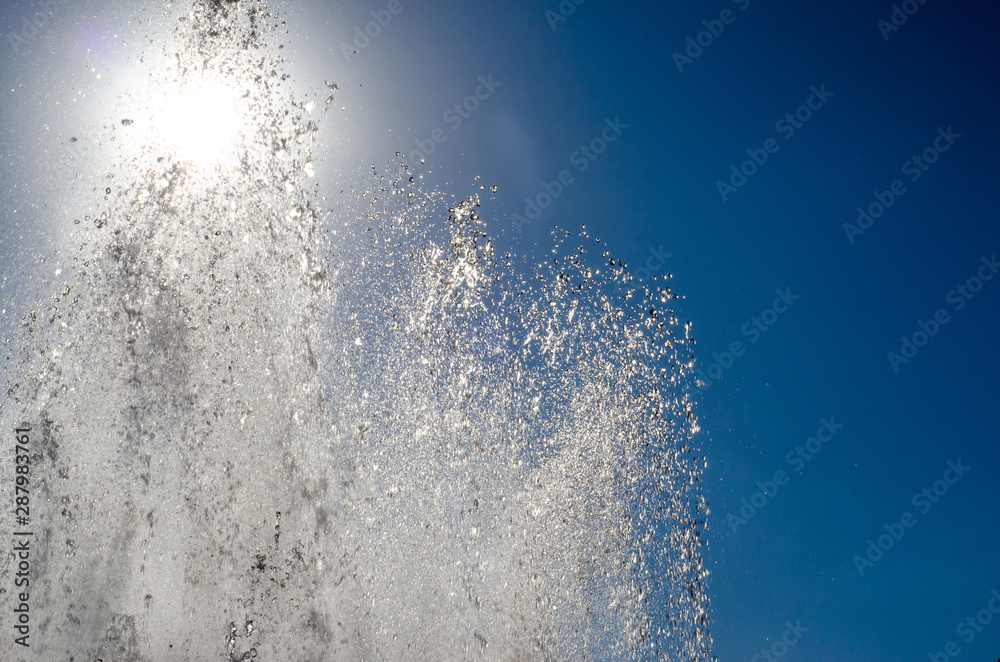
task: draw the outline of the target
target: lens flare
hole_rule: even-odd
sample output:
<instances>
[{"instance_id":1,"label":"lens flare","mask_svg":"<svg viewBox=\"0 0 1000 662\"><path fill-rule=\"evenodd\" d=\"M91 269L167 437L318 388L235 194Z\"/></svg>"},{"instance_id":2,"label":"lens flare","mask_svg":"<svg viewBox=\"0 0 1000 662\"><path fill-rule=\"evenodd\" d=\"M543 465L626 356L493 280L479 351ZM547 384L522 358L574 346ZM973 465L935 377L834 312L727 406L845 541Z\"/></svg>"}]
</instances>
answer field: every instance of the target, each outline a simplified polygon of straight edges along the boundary
<instances>
[{"instance_id":1,"label":"lens flare","mask_svg":"<svg viewBox=\"0 0 1000 662\"><path fill-rule=\"evenodd\" d=\"M240 138L246 127L246 111L241 106L239 94L233 89L222 83L213 81L204 81L181 90L168 101L161 120L163 133L167 145L180 160L205 167L235 162Z\"/></svg>"}]
</instances>

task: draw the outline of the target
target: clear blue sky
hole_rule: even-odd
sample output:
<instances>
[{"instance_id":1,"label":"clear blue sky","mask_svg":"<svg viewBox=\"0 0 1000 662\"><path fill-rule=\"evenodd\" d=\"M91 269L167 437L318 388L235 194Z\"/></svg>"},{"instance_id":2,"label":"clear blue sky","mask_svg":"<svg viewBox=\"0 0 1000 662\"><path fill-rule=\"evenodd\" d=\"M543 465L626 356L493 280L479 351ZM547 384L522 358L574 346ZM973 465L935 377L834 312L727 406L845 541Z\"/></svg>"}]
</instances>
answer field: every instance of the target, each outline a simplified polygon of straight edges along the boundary
<instances>
[{"instance_id":1,"label":"clear blue sky","mask_svg":"<svg viewBox=\"0 0 1000 662\"><path fill-rule=\"evenodd\" d=\"M885 39L877 22L893 20L891 3L627 3L585 2L553 30L544 13L554 2L412 4L348 64L338 46L373 7L343 5L310 35L308 49L329 34L328 56L316 65L342 82L351 123L371 139L351 145L345 162L379 162L397 150L408 152L440 126L448 137L427 159L428 179L462 195L476 175L501 189L483 214L503 247L542 256L550 244L549 227L587 225L616 255L638 269L654 251L665 253L683 316L693 321L702 370L737 341L744 353L699 399L700 441L709 461L705 484L712 511L708 550L716 652L721 660L747 660L785 635L787 621L808 628L785 656L797 660L925 659L954 640L961 659L993 659L1000 654L1000 621L990 623L969 642L955 627L987 606L1000 581L995 485L1000 462L996 379L999 280L989 282L958 311L947 295L977 273L982 259L1000 251L997 223L997 9L988 3L928 1ZM516 234L510 219L566 169L575 179L541 216ZM950 320L897 374L887 358L942 308ZM862 577L854 558L909 511L916 522ZM582 173L572 160L575 151L601 134L606 118L620 118L629 129ZM716 186L771 137L778 150L724 202ZM478 77L492 74L502 85L454 131L442 114L476 90ZM844 227L898 179L906 190L852 244ZM736 533L725 520L781 469L788 482ZM680 72L673 56L727 8L732 22ZM972 468L930 509L913 496L945 476L948 460L960 460ZM830 418L841 428L809 461L787 458ZM949 129L959 135L927 170L911 162ZM800 298L775 318L768 312L780 290ZM806 121L775 124L797 110ZM833 95L810 99L813 86ZM754 317L768 330L754 333Z\"/></svg>"},{"instance_id":2,"label":"clear blue sky","mask_svg":"<svg viewBox=\"0 0 1000 662\"><path fill-rule=\"evenodd\" d=\"M823 5L752 0L616 3L586 0L562 21L545 16L559 1L477 3L400 1L400 10L364 48L343 48L387 1L324 3L313 1L290 7L288 57L301 64L296 83L305 89L336 81L343 110L326 130L329 175L359 171L434 142L434 151L418 169L426 182L462 197L480 184L500 187L481 212L500 248L543 258L551 243L549 228L586 226L613 254L635 268L665 259L682 318L693 321L700 370L719 362L723 375L697 396L701 447L708 459L705 489L712 510L707 556L716 655L722 660L749 660L799 623L787 660L925 660L954 642L955 660L991 660L1000 655L1000 614L987 625L959 625L987 607L1000 582L997 476L1000 471L998 390L1000 278L962 292L999 251L998 10L992 2L899 2L915 12L892 31L893 3L851 1ZM16 50L5 35L2 80L8 90L35 80L31 67L80 24L112 59L118 46L100 27L106 6L69 0L46 28ZM566 170L572 178L539 217L515 232L512 219ZM745 524L726 523L779 470L781 486ZM857 561L885 526L903 535L870 566ZM768 159L723 199L719 186L752 157ZM843 228L874 202L888 207L862 234ZM17 232L12 210L24 201L5 185L5 237ZM28 11L4 5L5 34L18 29ZM603 134L616 139L592 160L578 150ZM923 346L905 363L889 360L890 351L904 356L903 336ZM945 478L955 481L936 502L918 494ZM822 429L837 431L817 452L806 451L808 439ZM10 125L2 130L7 145L28 140ZM24 100L8 96L4 114L24 112ZM19 167L12 156L0 168L6 179ZM924 344L920 324L935 333ZM691 47L690 62L673 56Z\"/></svg>"}]
</instances>

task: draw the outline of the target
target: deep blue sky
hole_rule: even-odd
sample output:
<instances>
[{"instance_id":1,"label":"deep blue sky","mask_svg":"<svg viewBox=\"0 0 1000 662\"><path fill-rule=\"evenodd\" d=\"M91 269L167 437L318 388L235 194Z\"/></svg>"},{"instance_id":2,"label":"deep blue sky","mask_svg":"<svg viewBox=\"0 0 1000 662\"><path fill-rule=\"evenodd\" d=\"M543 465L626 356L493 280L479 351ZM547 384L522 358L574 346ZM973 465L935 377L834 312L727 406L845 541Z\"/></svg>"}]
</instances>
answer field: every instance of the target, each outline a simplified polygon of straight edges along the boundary
<instances>
[{"instance_id":1,"label":"deep blue sky","mask_svg":"<svg viewBox=\"0 0 1000 662\"><path fill-rule=\"evenodd\" d=\"M543 13L558 3L494 3L487 8L456 2L407 7L380 38L347 64L333 43L324 65L343 82L345 105L365 100L356 126L384 135L351 148L371 163L428 136L446 109L473 91L477 76L491 73L504 85L428 159L432 179L460 195L476 174L501 191L484 215L503 245L543 255L551 225L588 226L615 254L638 268L651 248L667 251L682 316L693 321L702 368L734 341L743 341L747 352L698 400L712 517L708 551L717 656L723 660L749 659L798 620L809 630L785 657L802 660L923 659L955 640L965 660L1000 656L1000 623L992 623L967 644L954 628L986 606L1000 582L995 478L999 468L996 374L1000 361L995 341L1000 282L990 282L959 312L945 298L1000 248L997 226L997 9L986 3L930 1L885 41L876 23L891 16L891 3L842 3L813 7L791 2L711 3L607 3L590 0L552 31ZM572 152L598 135L606 117L619 117L630 127L522 236L512 232L509 217L569 165ZM886 357L941 307L952 311L951 321L897 375ZM714 184L772 136L781 147L741 190L723 202ZM850 244L842 226L899 178L908 190L869 230ZM725 517L782 468L791 477L764 509L734 534ZM862 577L851 559L908 511L917 523ZM681 74L671 56L728 7L736 20ZM793 471L784 458L831 416L845 427L800 471ZM958 459L973 468L926 515L910 501ZM903 163L933 144L939 127L962 135L916 183L902 172ZM740 329L771 305L779 288L802 297L753 345ZM834 95L787 141L774 123L807 101L810 87L822 85ZM341 7L322 31L339 36L364 19L365 9Z\"/></svg>"},{"instance_id":2,"label":"deep blue sky","mask_svg":"<svg viewBox=\"0 0 1000 662\"><path fill-rule=\"evenodd\" d=\"M372 163L429 135L446 109L473 91L478 76L492 73L504 85L427 160L434 180L461 196L476 174L501 190L484 215L503 245L543 255L551 225L588 226L615 254L638 268L651 248L667 251L682 316L693 321L702 368L734 341L745 341L746 353L698 400L712 517L708 551L717 656L723 660L749 659L784 633L789 619L810 629L785 659L814 660L922 659L954 640L967 660L1000 656L1000 623L993 623L967 645L954 628L986 605L1000 582L995 477L999 468L996 335L1000 282L988 283L910 363L893 373L886 356L946 303L946 294L1000 249L997 227L997 10L986 3L927 3L885 41L876 21L891 18L891 3L839 3L824 6L752 1L744 12L734 3L608 3L590 0L552 31L543 14L557 2L409 5L384 34L347 64L334 43L324 64L344 85L343 97L361 130L384 135L350 149ZM572 152L598 135L606 117L619 117L630 127L522 236L512 232L509 217L569 165ZM852 246L842 227L896 179L905 179L906 193ZM714 184L772 136L781 147L741 190L723 202ZM670 56L729 6L737 19L681 74ZM760 513L734 534L724 519L781 468L791 479ZM917 524L862 577L852 558L909 510ZM959 459L973 468L925 515L910 502L913 495L942 477L949 460ZM845 427L798 473L784 459L830 416ZM916 183L901 172L904 162L933 144L940 127L962 135ZM755 344L740 329L772 304L778 287L801 297ZM788 141L774 123L805 102L815 84L834 94ZM339 36L364 19L365 7L339 9L322 31Z\"/></svg>"},{"instance_id":3,"label":"deep blue sky","mask_svg":"<svg viewBox=\"0 0 1000 662\"><path fill-rule=\"evenodd\" d=\"M323 134L331 157L322 176L338 178L412 150L440 126L448 137L425 162L425 182L463 197L480 184L500 186L482 213L501 247L541 258L549 249L549 228L587 226L619 258L638 268L654 248L666 252L681 317L693 321L700 369L738 340L746 350L711 388L699 394L700 444L709 461L705 487L712 511L707 555L717 657L748 660L798 620L809 629L785 660L921 660L955 640L961 660L991 660L1000 654L1000 619L985 627L967 644L954 628L987 605L1000 580L996 477L1000 473L997 334L1000 279L989 282L959 312L945 298L976 273L983 258L999 253L997 28L1000 11L990 2L928 0L886 41L876 22L890 19L892 2L799 3L790 1L627 3L587 0L553 30L544 15L557 1L483 3L406 1L381 34L347 61L340 45L388 2L313 2L289 7L289 55L302 90L337 81L339 107ZM51 93L31 70L52 60L99 67L115 58L114 13L102 3L70 0L39 35L16 51L3 39L4 117L23 112ZM619 118L630 127L522 234L513 233L510 217L567 168L574 150L599 135L607 118ZM841 227L899 178L907 192L852 245ZM951 319L910 362L894 372L886 356L943 307ZM917 523L861 577L852 558L909 510ZM725 519L780 469L791 478L756 516L734 534ZM780 149L724 203L715 185L771 137ZM681 74L672 56L727 8L736 18ZM774 125L822 84L834 95L788 140ZM784 460L831 416L844 428L798 472ZM926 514L910 498L943 476L949 459L972 467ZM772 304L777 288L801 297L755 343L740 329ZM961 137L914 183L901 170L949 127ZM442 117L491 74L501 85L455 130ZM24 142L26 131L7 125L4 177L15 167L10 146ZM4 187L5 236L10 236L20 192ZM81 25L106 48L99 56L77 47ZM5 33L18 27L27 10L4 4Z\"/></svg>"}]
</instances>

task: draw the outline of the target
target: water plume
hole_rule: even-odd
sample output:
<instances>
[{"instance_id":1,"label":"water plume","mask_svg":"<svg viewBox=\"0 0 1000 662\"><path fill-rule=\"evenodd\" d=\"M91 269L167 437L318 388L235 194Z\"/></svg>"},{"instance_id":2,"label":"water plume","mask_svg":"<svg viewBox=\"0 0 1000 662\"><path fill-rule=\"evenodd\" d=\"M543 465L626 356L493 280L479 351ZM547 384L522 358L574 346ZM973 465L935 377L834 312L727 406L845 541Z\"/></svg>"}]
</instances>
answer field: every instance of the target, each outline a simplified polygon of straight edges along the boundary
<instances>
[{"instance_id":1,"label":"water plume","mask_svg":"<svg viewBox=\"0 0 1000 662\"><path fill-rule=\"evenodd\" d=\"M707 511L699 487L702 460L690 442L698 429L688 391L692 382L690 327L677 320L669 287L642 287L586 233L554 232L551 260L536 266L497 251L482 219L484 188L456 202L415 185L403 164L374 168L353 194L324 195L311 167L318 126L336 90L299 100L283 86L279 14L259 1L203 0L184 13L173 34L173 66L157 74L164 90L224 79L245 122L234 134L231 159L203 162L148 135L140 158L118 164L102 214L74 229L75 251L70 282L24 319L25 357L10 379L4 423L31 422L38 542L32 581L37 627L30 659L125 660L548 660L709 659L711 647L700 540ZM121 129L143 131L141 117Z\"/></svg>"}]
</instances>

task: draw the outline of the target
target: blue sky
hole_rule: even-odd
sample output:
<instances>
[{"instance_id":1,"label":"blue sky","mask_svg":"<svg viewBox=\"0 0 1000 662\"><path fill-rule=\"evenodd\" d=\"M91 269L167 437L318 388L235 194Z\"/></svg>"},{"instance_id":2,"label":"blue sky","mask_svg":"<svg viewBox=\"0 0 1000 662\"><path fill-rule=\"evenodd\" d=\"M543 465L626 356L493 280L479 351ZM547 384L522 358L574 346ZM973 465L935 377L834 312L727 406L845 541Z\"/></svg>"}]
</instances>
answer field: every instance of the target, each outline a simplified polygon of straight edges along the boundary
<instances>
[{"instance_id":1,"label":"blue sky","mask_svg":"<svg viewBox=\"0 0 1000 662\"><path fill-rule=\"evenodd\" d=\"M842 3L820 7L789 3L633 3L626 6L589 0L553 30L543 13L558 3L408 5L380 37L347 64L334 46L323 64L341 78L345 98L364 99L368 114L353 120L382 136L353 149L373 162L428 137L447 109L474 91L478 76L491 74L503 85L427 159L427 179L462 194L476 175L501 188L483 215L503 247L543 255L551 226L587 226L617 256L638 268L653 251L666 252L682 316L693 321L703 370L733 342L743 342L744 353L699 399L702 447L709 459L705 488L713 511L708 547L716 652L720 659L748 659L779 641L790 622L807 628L785 659L921 659L955 641L961 659L993 659L1000 647L1000 625L991 622L968 643L955 627L983 609L999 583L994 479L999 464L995 375L1000 363L995 337L1000 282L989 282L959 311L947 296L997 252L997 174L996 9L984 3L925 3L885 40L877 21L892 19L891 3ZM575 179L538 219L516 234L509 218L567 168ZM886 358L942 308L950 320L897 374ZM620 118L629 128L583 173L572 169L572 154L599 135L607 118ZM787 471L787 484L735 533L725 519L779 470ZM773 137L779 149L725 202L715 185ZM853 559L909 511L916 522L862 577ZM899 179L906 189L887 211L851 244L844 227ZM727 8L733 21L680 73L672 56ZM949 129L960 137L914 182L902 167ZM935 484L957 460L972 468L929 511L912 497ZM755 340L741 330L775 301L779 289L800 298ZM830 418L844 427L803 466L785 460ZM775 123L808 102L814 85L832 93L793 134ZM349 34L337 25L363 22L366 7L343 9L316 33Z\"/></svg>"},{"instance_id":2,"label":"blue sky","mask_svg":"<svg viewBox=\"0 0 1000 662\"><path fill-rule=\"evenodd\" d=\"M348 57L343 45L388 2L338 3L305 2L289 8L289 59L300 64L295 82L304 89L336 81L341 110L326 129L327 177L364 170L443 136L418 171L426 183L463 197L480 184L500 187L481 211L500 248L542 258L551 244L549 228L586 226L614 255L636 268L665 252L681 318L693 321L699 368L705 370L736 341L743 352L708 389L698 392L699 441L708 461L705 489L712 511L707 551L716 653L721 660L748 659L779 641L791 622L807 629L785 655L788 660L927 659L954 641L960 661L1000 656L1000 619L976 631L957 627L986 607L1000 584L995 477L1000 469L997 330L1000 278L968 297L957 294L1000 250L998 176L997 8L987 2L898 2L916 11L889 33L878 22L892 21L893 3L848 2L819 6L790 2L616 3L588 0L558 23L545 15L558 1L481 3L404 1L376 37ZM49 57L75 57L83 67L96 57L63 52L75 26L110 24L106 6L69 0L37 35L16 48L10 37L29 10L4 6L4 91L31 80ZM539 218L515 232L511 219L566 169L574 177ZM854 559L909 512L915 523L862 576ZM780 470L787 480L757 513L734 532L726 519ZM853 244L844 229L898 180L905 189ZM941 310L949 317L898 372L887 359ZM945 477L958 460L970 467L926 513L912 497ZM725 201L717 185L767 144L773 151ZM785 461L831 418L843 427L805 463ZM609 121L628 128L581 172L578 151L600 136ZM701 32L723 30L679 71L676 58ZM6 97L4 115L19 113L51 91L35 91ZM949 146L914 180L912 160L936 143ZM5 233L10 237L20 193L5 187ZM456 124L454 111L479 89L479 102ZM88 38L103 40L112 59L116 40L96 26ZM24 133L10 126L2 131L7 146L24 141ZM9 156L1 169L8 178L17 161ZM775 291L798 298L787 308Z\"/></svg>"}]
</instances>

